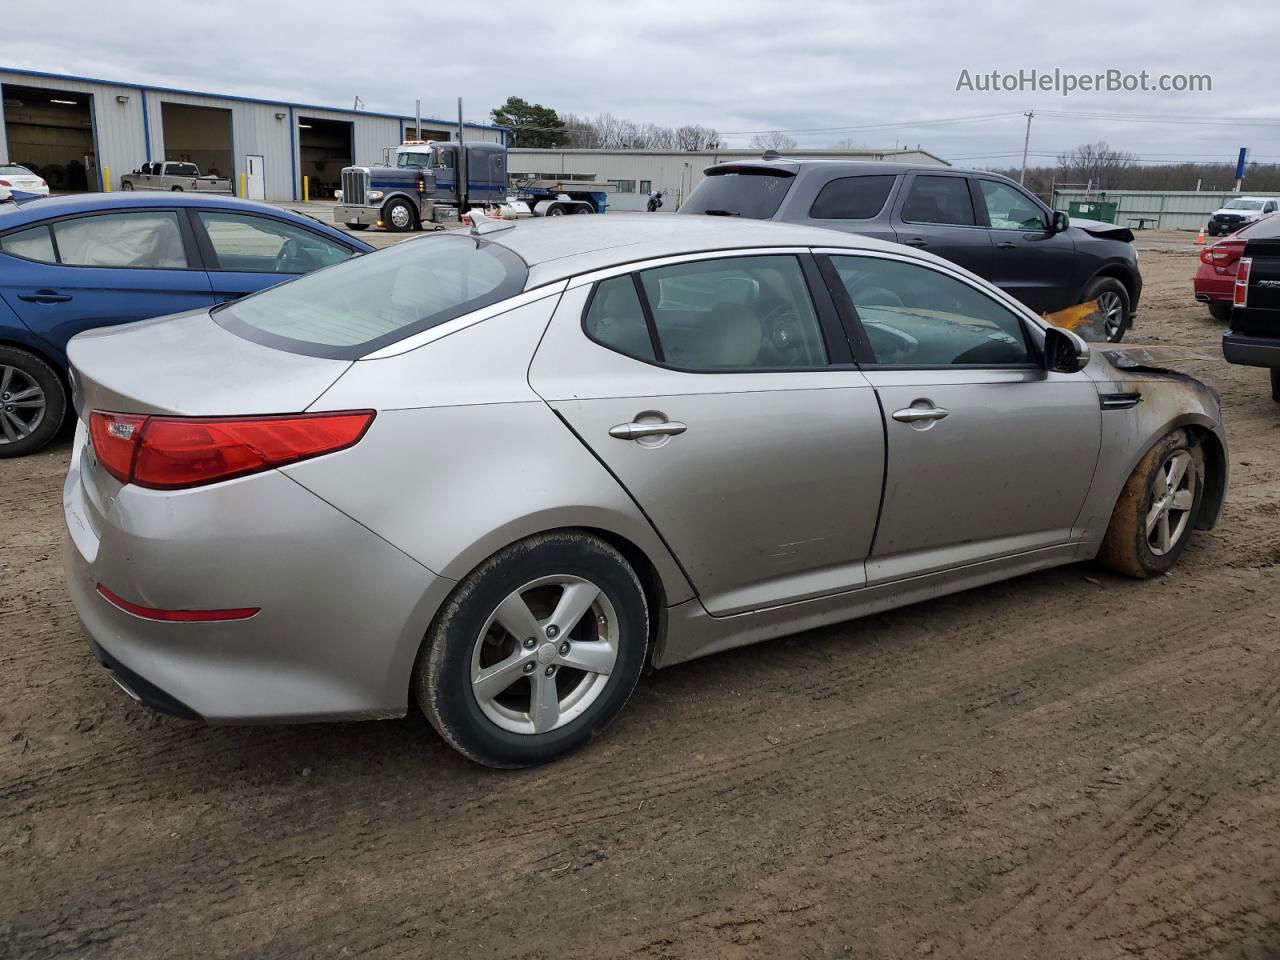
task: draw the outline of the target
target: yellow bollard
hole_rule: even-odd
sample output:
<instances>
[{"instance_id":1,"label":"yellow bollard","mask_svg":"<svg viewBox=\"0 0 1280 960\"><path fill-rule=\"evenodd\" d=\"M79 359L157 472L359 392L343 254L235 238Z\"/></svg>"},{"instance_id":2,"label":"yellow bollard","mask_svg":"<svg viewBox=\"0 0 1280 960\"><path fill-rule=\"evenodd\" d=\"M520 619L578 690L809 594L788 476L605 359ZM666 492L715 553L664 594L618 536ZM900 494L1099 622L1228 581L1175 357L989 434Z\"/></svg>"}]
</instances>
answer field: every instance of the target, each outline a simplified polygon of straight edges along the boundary
<instances>
[{"instance_id":1,"label":"yellow bollard","mask_svg":"<svg viewBox=\"0 0 1280 960\"><path fill-rule=\"evenodd\" d=\"M309 202L309 176L304 175L302 179L303 181L303 202L305 203Z\"/></svg>"},{"instance_id":2,"label":"yellow bollard","mask_svg":"<svg viewBox=\"0 0 1280 960\"><path fill-rule=\"evenodd\" d=\"M104 192L111 192L111 183L110 168L106 167L102 168L103 176Z\"/></svg>"},{"instance_id":3,"label":"yellow bollard","mask_svg":"<svg viewBox=\"0 0 1280 960\"><path fill-rule=\"evenodd\" d=\"M247 198L247 183L246 174L242 173L240 175L240 191L239 196L242 198Z\"/></svg>"}]
</instances>

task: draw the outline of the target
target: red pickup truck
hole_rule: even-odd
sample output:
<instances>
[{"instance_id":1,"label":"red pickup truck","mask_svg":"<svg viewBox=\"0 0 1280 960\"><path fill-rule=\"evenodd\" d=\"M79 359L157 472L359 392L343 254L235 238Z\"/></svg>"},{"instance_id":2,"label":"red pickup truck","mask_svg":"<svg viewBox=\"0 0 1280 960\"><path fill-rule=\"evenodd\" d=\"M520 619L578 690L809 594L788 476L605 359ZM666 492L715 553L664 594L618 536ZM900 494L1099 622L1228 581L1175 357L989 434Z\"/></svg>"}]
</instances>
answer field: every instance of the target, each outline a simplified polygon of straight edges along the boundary
<instances>
[{"instance_id":1,"label":"red pickup truck","mask_svg":"<svg viewBox=\"0 0 1280 960\"><path fill-rule=\"evenodd\" d=\"M1251 223L1220 241L1204 248L1200 254L1201 264L1193 279L1195 299L1206 304L1213 318L1225 323L1230 320L1233 294L1239 260L1243 254L1247 242L1258 239L1270 239L1280 237L1280 214L1267 216Z\"/></svg>"}]
</instances>

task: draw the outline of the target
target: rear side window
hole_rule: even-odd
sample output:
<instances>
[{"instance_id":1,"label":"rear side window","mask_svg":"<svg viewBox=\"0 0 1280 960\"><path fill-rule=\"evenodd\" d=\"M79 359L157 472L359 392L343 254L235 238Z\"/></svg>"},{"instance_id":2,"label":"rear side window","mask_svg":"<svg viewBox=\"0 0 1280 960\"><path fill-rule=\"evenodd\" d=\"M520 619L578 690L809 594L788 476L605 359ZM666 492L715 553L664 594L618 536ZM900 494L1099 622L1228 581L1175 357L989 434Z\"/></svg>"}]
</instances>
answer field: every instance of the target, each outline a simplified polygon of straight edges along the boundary
<instances>
[{"instance_id":1,"label":"rear side window","mask_svg":"<svg viewBox=\"0 0 1280 960\"><path fill-rule=\"evenodd\" d=\"M245 338L291 352L341 359L354 359L400 339L516 295L523 290L528 273L525 263L507 247L455 233L414 239L366 256L353 258L215 309L212 315L221 326Z\"/></svg>"},{"instance_id":2,"label":"rear side window","mask_svg":"<svg viewBox=\"0 0 1280 960\"><path fill-rule=\"evenodd\" d=\"M975 225L974 209L965 177L924 175L914 177L909 186L909 192L901 214L903 221L927 224Z\"/></svg>"},{"instance_id":3,"label":"rear side window","mask_svg":"<svg viewBox=\"0 0 1280 960\"><path fill-rule=\"evenodd\" d=\"M606 347L635 358L653 362L656 357L645 315L631 275L605 279L596 287L584 320L584 328L590 337Z\"/></svg>"},{"instance_id":4,"label":"rear side window","mask_svg":"<svg viewBox=\"0 0 1280 960\"><path fill-rule=\"evenodd\" d=\"M809 216L814 219L872 219L880 213L896 180L896 175L874 175L868 176L845 177L832 180L824 186L813 203Z\"/></svg>"},{"instance_id":5,"label":"rear side window","mask_svg":"<svg viewBox=\"0 0 1280 960\"><path fill-rule=\"evenodd\" d=\"M176 212L169 211L141 211L132 213L98 215L57 221L53 225L60 262L68 265L136 268L181 269L189 267Z\"/></svg>"},{"instance_id":6,"label":"rear side window","mask_svg":"<svg viewBox=\"0 0 1280 960\"><path fill-rule=\"evenodd\" d=\"M790 172L747 168L739 171L716 173L709 175L694 189L681 207L680 212L735 216L757 219L769 219L773 217L794 182L794 177Z\"/></svg>"},{"instance_id":7,"label":"rear side window","mask_svg":"<svg viewBox=\"0 0 1280 960\"><path fill-rule=\"evenodd\" d=\"M6 235L0 238L0 247L5 253L32 260L51 263L56 263L57 259L49 227L43 224L38 226Z\"/></svg>"}]
</instances>

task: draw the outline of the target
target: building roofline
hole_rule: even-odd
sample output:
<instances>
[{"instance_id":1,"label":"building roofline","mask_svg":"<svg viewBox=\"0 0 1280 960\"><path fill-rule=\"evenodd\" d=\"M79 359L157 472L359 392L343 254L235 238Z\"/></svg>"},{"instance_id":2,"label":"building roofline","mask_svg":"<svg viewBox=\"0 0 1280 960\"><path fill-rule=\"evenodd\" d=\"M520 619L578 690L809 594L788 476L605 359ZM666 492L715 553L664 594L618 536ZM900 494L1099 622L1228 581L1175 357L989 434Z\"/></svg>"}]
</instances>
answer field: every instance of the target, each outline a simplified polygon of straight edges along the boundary
<instances>
[{"instance_id":1,"label":"building roofline","mask_svg":"<svg viewBox=\"0 0 1280 960\"><path fill-rule=\"evenodd\" d=\"M22 76L97 84L137 90L193 96L306 110L317 110L403 121L416 121L416 116L313 104L193 90L140 83L134 83L4 66L0 64L0 72ZM510 128L464 121L464 127L510 132ZM422 121L450 128L457 122L423 116Z\"/></svg>"}]
</instances>

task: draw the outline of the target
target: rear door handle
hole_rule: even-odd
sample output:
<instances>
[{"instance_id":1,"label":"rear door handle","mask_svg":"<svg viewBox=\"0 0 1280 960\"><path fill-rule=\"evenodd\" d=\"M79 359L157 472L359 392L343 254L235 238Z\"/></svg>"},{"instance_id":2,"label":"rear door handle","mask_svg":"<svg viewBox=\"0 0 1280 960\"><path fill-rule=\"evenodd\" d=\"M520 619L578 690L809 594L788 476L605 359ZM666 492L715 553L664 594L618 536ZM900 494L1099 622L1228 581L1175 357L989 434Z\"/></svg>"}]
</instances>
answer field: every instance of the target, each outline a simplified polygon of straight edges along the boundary
<instances>
[{"instance_id":1,"label":"rear door handle","mask_svg":"<svg viewBox=\"0 0 1280 960\"><path fill-rule=\"evenodd\" d=\"M610 436L618 439L633 440L655 436L672 436L684 433L687 429L687 424L676 421L664 422L632 422L613 426L608 431Z\"/></svg>"},{"instance_id":2,"label":"rear door handle","mask_svg":"<svg viewBox=\"0 0 1280 960\"><path fill-rule=\"evenodd\" d=\"M997 249L1012 249L1016 248L1016 244L1010 241L1001 241L995 244Z\"/></svg>"},{"instance_id":3,"label":"rear door handle","mask_svg":"<svg viewBox=\"0 0 1280 960\"><path fill-rule=\"evenodd\" d=\"M923 248L927 246L927 241L921 238L915 238L905 241L906 245L918 248Z\"/></svg>"},{"instance_id":4,"label":"rear door handle","mask_svg":"<svg viewBox=\"0 0 1280 960\"><path fill-rule=\"evenodd\" d=\"M221 302L227 302L237 300L247 295L247 293L241 292L225 292L219 294Z\"/></svg>"},{"instance_id":5,"label":"rear door handle","mask_svg":"<svg viewBox=\"0 0 1280 960\"><path fill-rule=\"evenodd\" d=\"M943 408L935 407L910 407L892 412L892 418L897 421L905 423L913 423L925 421L934 421L944 419L949 415L949 411Z\"/></svg>"},{"instance_id":6,"label":"rear door handle","mask_svg":"<svg viewBox=\"0 0 1280 960\"><path fill-rule=\"evenodd\" d=\"M18 299L26 302L42 304L50 304L68 302L73 298L69 295L61 294L53 290L41 289L28 294L19 294Z\"/></svg>"}]
</instances>

